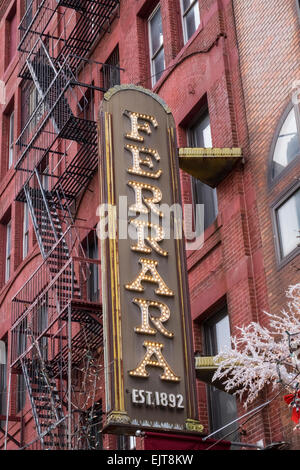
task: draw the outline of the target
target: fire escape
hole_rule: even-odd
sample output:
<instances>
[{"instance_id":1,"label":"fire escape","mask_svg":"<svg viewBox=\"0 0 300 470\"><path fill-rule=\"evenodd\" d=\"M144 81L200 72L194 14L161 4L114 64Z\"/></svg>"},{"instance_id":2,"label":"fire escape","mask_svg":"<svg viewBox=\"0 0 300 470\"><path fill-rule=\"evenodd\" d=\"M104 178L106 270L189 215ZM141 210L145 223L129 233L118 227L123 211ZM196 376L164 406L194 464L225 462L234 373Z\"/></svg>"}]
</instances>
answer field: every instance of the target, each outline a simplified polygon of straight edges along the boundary
<instances>
[{"instance_id":1,"label":"fire escape","mask_svg":"<svg viewBox=\"0 0 300 470\"><path fill-rule=\"evenodd\" d=\"M94 93L107 91L120 72L120 68L89 60L89 52L98 38L109 31L110 23L118 11L118 0L31 0L20 24L20 68L19 75L30 88L29 104L32 108L17 140L18 158L16 165L16 200L27 204L43 262L13 298L11 336L11 380L23 385L29 399L37 436L23 446L28 449L63 449L96 448L90 437L94 435L92 427L96 392L103 367L102 346L102 315L99 295L97 291L99 262L93 254L97 248L96 230L81 226L75 215L77 199L85 190L97 170L97 130L92 108Z\"/></svg>"}]
</instances>

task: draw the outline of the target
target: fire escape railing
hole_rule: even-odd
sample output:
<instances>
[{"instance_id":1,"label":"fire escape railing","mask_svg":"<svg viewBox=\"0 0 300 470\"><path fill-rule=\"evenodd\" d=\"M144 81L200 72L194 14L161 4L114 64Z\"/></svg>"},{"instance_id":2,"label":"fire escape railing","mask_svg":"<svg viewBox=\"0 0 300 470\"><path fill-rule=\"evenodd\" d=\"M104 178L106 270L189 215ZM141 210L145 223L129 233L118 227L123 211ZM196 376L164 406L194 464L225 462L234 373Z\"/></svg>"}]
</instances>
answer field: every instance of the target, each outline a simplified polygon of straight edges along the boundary
<instances>
[{"instance_id":1,"label":"fire escape railing","mask_svg":"<svg viewBox=\"0 0 300 470\"><path fill-rule=\"evenodd\" d=\"M78 433L78 422L84 422L83 417L72 422L72 410L74 406L72 379L72 367L80 365L87 355L89 365L93 351L98 351L102 343L102 327L100 294L95 287L99 284L99 265L95 230L77 227L74 222L74 201L88 185L97 170L97 131L92 110L94 92L105 92L110 86L114 86L122 68L90 60L89 55L96 39L108 31L119 4L119 0L32 0L28 5L19 27L20 77L31 84L35 102L16 142L17 154L16 200L27 203L43 262L14 297L12 303L11 347L11 371L22 375L28 393L38 439L41 448L51 449L76 448L72 436L72 428ZM85 413L79 406L74 415ZM93 248L88 247L91 240Z\"/></svg>"}]
</instances>

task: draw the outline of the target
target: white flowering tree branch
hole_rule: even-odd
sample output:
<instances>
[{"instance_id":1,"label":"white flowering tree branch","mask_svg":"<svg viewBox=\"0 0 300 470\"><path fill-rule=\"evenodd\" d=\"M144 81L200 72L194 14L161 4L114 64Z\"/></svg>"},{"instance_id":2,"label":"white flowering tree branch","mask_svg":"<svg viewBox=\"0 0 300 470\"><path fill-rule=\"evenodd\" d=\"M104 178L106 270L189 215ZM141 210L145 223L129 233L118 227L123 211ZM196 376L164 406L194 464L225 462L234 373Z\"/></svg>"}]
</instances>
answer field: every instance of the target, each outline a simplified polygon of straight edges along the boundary
<instances>
[{"instance_id":1,"label":"white flowering tree branch","mask_svg":"<svg viewBox=\"0 0 300 470\"><path fill-rule=\"evenodd\" d=\"M300 381L300 283L289 288L286 294L289 300L286 308L278 315L266 313L269 320L269 327L262 326L258 323L252 322L248 325L238 329L238 335L232 338L232 349L222 351L214 358L218 368L213 377L213 381L219 379L225 386L225 390L243 399L245 407L255 400L260 392L266 385L271 384L274 390L280 384L293 394L298 392Z\"/></svg>"}]
</instances>

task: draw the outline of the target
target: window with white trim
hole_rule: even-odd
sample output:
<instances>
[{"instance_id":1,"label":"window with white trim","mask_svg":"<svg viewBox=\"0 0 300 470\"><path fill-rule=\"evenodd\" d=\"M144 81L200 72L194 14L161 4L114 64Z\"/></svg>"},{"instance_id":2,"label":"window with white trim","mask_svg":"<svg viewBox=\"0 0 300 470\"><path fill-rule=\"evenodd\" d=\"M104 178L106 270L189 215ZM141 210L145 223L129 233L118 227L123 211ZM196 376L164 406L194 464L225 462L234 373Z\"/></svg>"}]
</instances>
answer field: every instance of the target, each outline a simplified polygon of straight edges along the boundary
<instances>
[{"instance_id":1,"label":"window with white trim","mask_svg":"<svg viewBox=\"0 0 300 470\"><path fill-rule=\"evenodd\" d=\"M154 86L161 76L165 68L164 46L163 39L162 21L160 5L158 5L151 15L148 20L149 43L150 51L150 58L151 70L152 86Z\"/></svg>"},{"instance_id":2,"label":"window with white trim","mask_svg":"<svg viewBox=\"0 0 300 470\"><path fill-rule=\"evenodd\" d=\"M185 43L190 39L200 25L200 14L198 0L181 0L181 8L182 20L183 28L184 42Z\"/></svg>"}]
</instances>

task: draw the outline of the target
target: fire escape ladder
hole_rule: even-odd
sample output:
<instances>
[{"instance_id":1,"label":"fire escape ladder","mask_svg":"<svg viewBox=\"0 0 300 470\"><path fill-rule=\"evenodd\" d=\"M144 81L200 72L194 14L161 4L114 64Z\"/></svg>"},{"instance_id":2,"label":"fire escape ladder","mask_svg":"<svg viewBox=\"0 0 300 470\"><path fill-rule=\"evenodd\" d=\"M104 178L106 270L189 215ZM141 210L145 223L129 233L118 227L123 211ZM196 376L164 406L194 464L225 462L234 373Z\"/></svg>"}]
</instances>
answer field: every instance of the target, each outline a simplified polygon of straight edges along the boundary
<instances>
[{"instance_id":1,"label":"fire escape ladder","mask_svg":"<svg viewBox=\"0 0 300 470\"><path fill-rule=\"evenodd\" d=\"M58 248L53 250L48 258L47 257L51 273L54 275L59 262L66 263L70 256L70 252L68 244L63 235L62 224L57 211L56 203L53 199L51 191L46 190L43 186L43 183L37 169L35 169L33 177L24 186L24 192L31 216L35 232L42 256L45 259L54 246L60 241ZM70 225L65 218L66 228Z\"/></svg>"},{"instance_id":2,"label":"fire escape ladder","mask_svg":"<svg viewBox=\"0 0 300 470\"><path fill-rule=\"evenodd\" d=\"M43 449L44 447L44 439L42 435L42 432L40 423L37 410L36 407L31 384L26 364L26 359L21 359L21 366L23 375L27 389L29 396L30 401L34 419L36 427L36 430L41 442L42 446Z\"/></svg>"},{"instance_id":3,"label":"fire escape ladder","mask_svg":"<svg viewBox=\"0 0 300 470\"><path fill-rule=\"evenodd\" d=\"M21 363L26 385L29 395L31 405L36 426L37 432L43 448L63 447L63 443L65 430L65 418L58 390L57 391L56 381L50 377L45 361L41 353L37 339L32 338L35 347L34 352L33 359L22 359Z\"/></svg>"},{"instance_id":4,"label":"fire escape ladder","mask_svg":"<svg viewBox=\"0 0 300 470\"><path fill-rule=\"evenodd\" d=\"M100 374L95 372L99 368L103 331L99 286L96 282L99 276L98 246L94 228L76 226L74 212L78 196L84 191L95 174L98 163L97 140L97 124L94 120L94 91L104 92L112 85L105 82L104 87L98 79L102 64L89 59L90 49L99 35L106 32L119 4L119 0L31 0L20 24L21 37L19 45L20 57L20 76L24 81L24 102L29 102L28 113L24 115L24 122L16 143L20 150L15 167L19 177L16 188L17 200L27 203L43 262L24 284L13 300L12 321L11 366L15 372L23 375L36 429L36 441L42 449L56 450L70 447L81 414L86 415L90 400L81 406L81 394L89 393L92 381L95 387ZM73 373L76 367L82 375L82 384ZM79 440L73 445L78 448L83 444ZM51 19L58 13L58 23ZM108 65L120 71L118 66ZM26 344L29 336L32 344Z\"/></svg>"}]
</instances>

